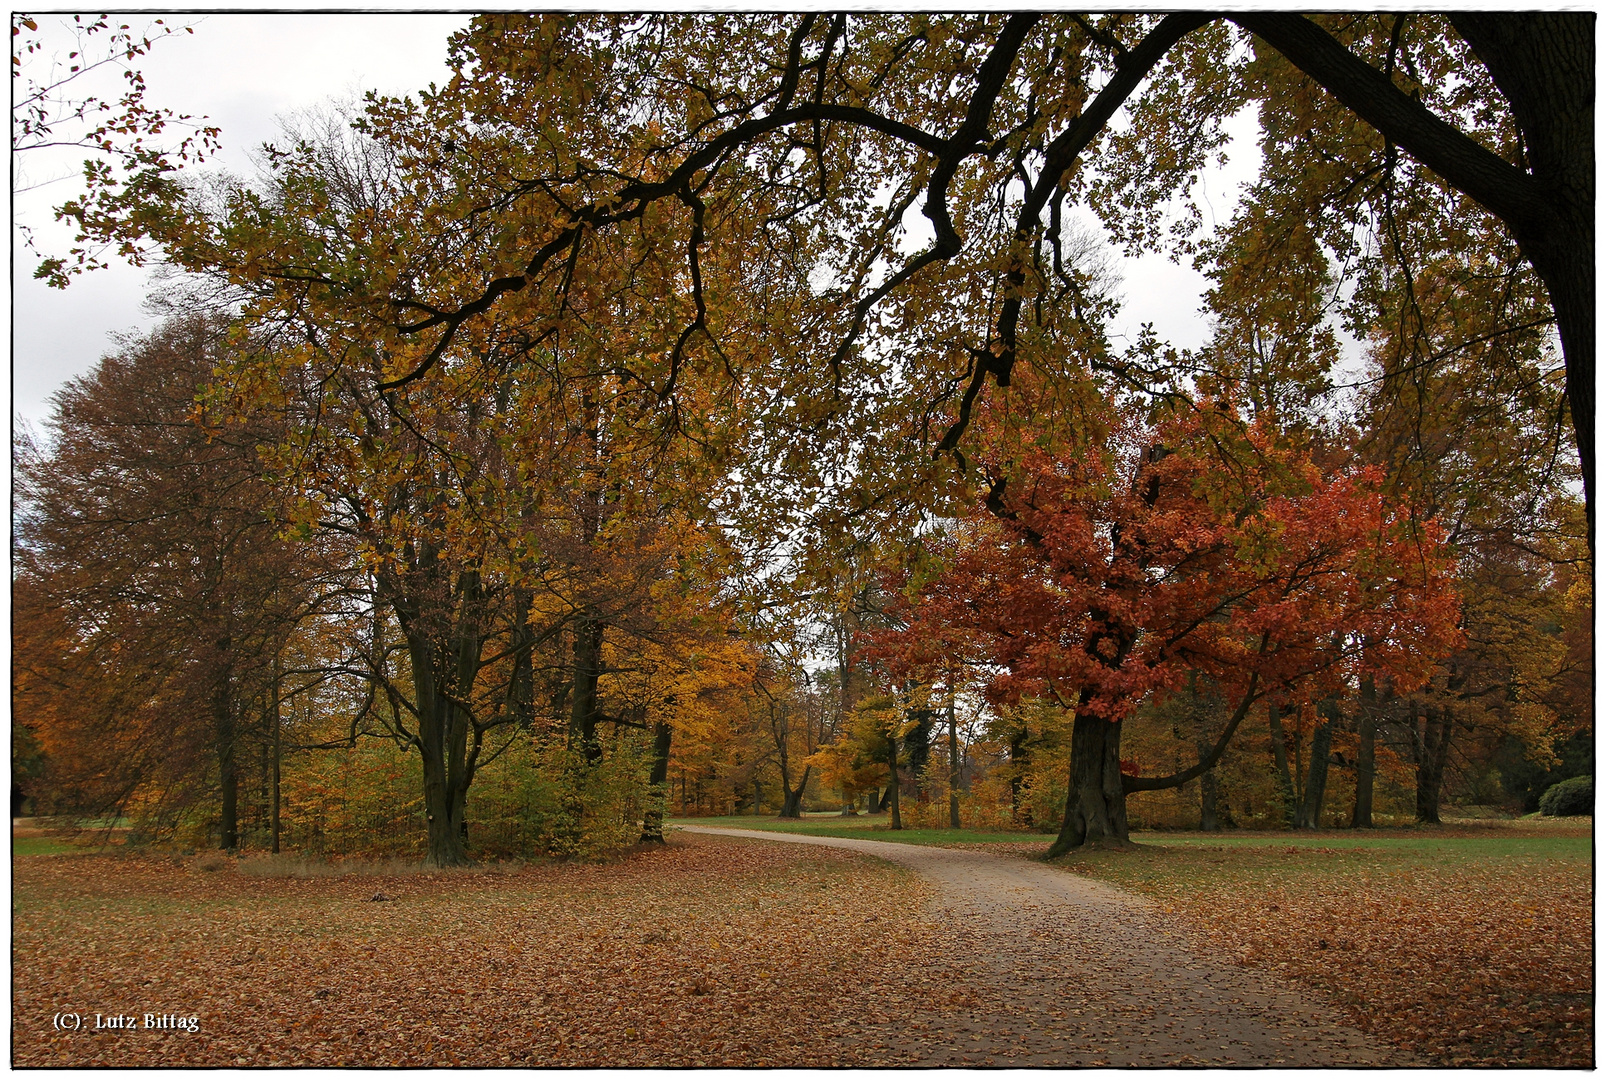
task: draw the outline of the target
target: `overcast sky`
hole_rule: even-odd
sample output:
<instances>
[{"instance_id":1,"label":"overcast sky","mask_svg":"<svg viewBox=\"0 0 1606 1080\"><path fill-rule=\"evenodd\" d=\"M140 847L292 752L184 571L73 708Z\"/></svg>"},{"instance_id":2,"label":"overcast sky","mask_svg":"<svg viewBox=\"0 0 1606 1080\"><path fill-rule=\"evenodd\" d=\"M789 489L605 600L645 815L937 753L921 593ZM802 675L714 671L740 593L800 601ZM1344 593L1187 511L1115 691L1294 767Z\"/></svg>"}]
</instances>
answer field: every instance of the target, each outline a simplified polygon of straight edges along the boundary
<instances>
[{"instance_id":1,"label":"overcast sky","mask_svg":"<svg viewBox=\"0 0 1606 1080\"><path fill-rule=\"evenodd\" d=\"M238 174L251 172L251 151L277 134L277 118L297 110L374 89L389 93L410 92L447 79L446 43L450 34L469 20L466 15L217 14L173 19L195 31L159 41L138 64L147 79L147 103L205 116L222 129L223 149L215 163ZM51 289L30 278L38 257L18 249L13 268L13 412L36 424L49 414L48 396L69 377L89 369L113 345L112 334L147 329L154 321L142 311L148 280L146 272L121 265L80 277L65 291ZM21 194L15 200L15 221L29 224L61 253L70 246L71 233L51 227L50 207L61 201L71 182ZM34 181L71 171L81 153L53 162L26 162ZM67 16L39 16L41 32L63 22ZM150 17L124 16L132 28L144 28Z\"/></svg>"},{"instance_id":2,"label":"overcast sky","mask_svg":"<svg viewBox=\"0 0 1606 1080\"><path fill-rule=\"evenodd\" d=\"M223 152L210 163L241 174L252 170L250 152L277 134L278 117L331 100L356 96L369 89L400 94L446 80L446 38L469 17L449 14L216 14L180 19L195 31L160 41L137 64L146 76L148 103L207 117L222 129ZM148 272L121 265L79 277L65 292L48 288L30 278L38 257L20 248L14 231L12 413L36 426L49 414L48 398L65 380L92 367L115 344L114 334L146 331L155 321L142 310L149 285ZM1119 261L1127 301L1116 334L1133 333L1141 322L1153 322L1161 336L1184 348L1201 345L1209 327L1196 315L1203 278L1160 257ZM71 180L15 196L13 221L30 225L49 251L66 253L71 233L51 223L50 208L71 193ZM1244 167L1206 178L1205 192L1219 215L1229 214ZM73 172L81 153L60 158L26 158L23 163L30 182ZM40 16L42 32L63 23L65 16ZM136 30L146 25L149 16L124 16ZM69 35L58 36L63 53L71 47ZM116 93L116 77L102 87Z\"/></svg>"}]
</instances>

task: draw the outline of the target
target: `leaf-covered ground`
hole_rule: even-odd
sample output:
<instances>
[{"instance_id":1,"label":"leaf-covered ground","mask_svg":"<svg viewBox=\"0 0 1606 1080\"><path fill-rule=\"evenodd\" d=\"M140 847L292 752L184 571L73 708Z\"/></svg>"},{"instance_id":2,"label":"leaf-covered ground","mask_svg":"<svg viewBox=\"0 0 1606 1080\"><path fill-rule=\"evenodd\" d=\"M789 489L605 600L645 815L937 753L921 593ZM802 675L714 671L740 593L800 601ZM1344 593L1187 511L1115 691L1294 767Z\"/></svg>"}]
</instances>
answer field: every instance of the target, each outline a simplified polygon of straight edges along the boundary
<instances>
[{"instance_id":1,"label":"leaf-covered ground","mask_svg":"<svg viewBox=\"0 0 1606 1080\"><path fill-rule=\"evenodd\" d=\"M1194 926L1205 954L1270 970L1327 995L1354 1026L1445 1066L1593 1067L1592 866L1588 818L1581 823L1448 828L1360 841L1352 831L1305 834L1297 841L1266 836L1140 837L1139 850L1072 856L1066 867L1145 893Z\"/></svg>"},{"instance_id":2,"label":"leaf-covered ground","mask_svg":"<svg viewBox=\"0 0 1606 1080\"><path fill-rule=\"evenodd\" d=\"M961 961L918 918L932 889L912 873L837 850L677 834L672 845L604 866L568 865L431 874L413 871L306 877L254 877L218 856L183 859L71 855L14 858L13 1061L17 1066L168 1065L830 1066L904 1063L888 1025L939 1031L980 988L965 986ZM1138 850L1073 856L1064 867L1146 893L1193 929L1205 955L1273 971L1335 1003L1354 1026L1441 1064L1588 1067L1593 1063L1592 874L1589 825L1290 835L1141 836ZM197 1016L200 1030L91 1030L96 1014ZM987 842L986 851L1034 857L1044 844ZM82 1015L85 1029L60 1032L51 1019L64 1011Z\"/></svg>"},{"instance_id":3,"label":"leaf-covered ground","mask_svg":"<svg viewBox=\"0 0 1606 1080\"><path fill-rule=\"evenodd\" d=\"M907 871L844 852L708 838L679 838L666 849L641 851L612 866L560 865L501 871L264 879L228 867L207 873L191 859L55 856L14 859L13 1062L17 1066L286 1065L325 1066L791 1066L877 1063L873 1029L889 1004L928 992L920 964L888 963L923 950L919 921L894 916L923 907L928 887ZM92 1030L96 1014L198 1016L199 1030ZM52 1018L67 1011L84 1017L80 1031L57 1031Z\"/></svg>"}]
</instances>

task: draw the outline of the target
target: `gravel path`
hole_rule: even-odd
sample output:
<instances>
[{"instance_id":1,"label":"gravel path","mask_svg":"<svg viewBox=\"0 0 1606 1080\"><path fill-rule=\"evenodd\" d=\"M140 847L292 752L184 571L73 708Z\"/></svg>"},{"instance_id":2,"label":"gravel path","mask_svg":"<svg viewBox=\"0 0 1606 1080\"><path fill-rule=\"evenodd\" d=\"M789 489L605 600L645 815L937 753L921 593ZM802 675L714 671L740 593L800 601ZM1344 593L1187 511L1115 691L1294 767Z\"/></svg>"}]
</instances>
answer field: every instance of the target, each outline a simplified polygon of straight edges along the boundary
<instances>
[{"instance_id":1,"label":"gravel path","mask_svg":"<svg viewBox=\"0 0 1606 1080\"><path fill-rule=\"evenodd\" d=\"M887 842L681 825L688 832L848 848L912 868L937 884L940 899L931 917L943 924L944 956L958 966L963 985L949 998L958 1005L937 1018L904 1018L864 1032L865 1048L889 1063L925 1066L1229 1066L1252 1067L1407 1066L1420 1064L1404 1052L1378 1043L1266 973L1207 960L1194 951L1184 929L1172 924L1151 900L1039 863L980 852Z\"/></svg>"}]
</instances>

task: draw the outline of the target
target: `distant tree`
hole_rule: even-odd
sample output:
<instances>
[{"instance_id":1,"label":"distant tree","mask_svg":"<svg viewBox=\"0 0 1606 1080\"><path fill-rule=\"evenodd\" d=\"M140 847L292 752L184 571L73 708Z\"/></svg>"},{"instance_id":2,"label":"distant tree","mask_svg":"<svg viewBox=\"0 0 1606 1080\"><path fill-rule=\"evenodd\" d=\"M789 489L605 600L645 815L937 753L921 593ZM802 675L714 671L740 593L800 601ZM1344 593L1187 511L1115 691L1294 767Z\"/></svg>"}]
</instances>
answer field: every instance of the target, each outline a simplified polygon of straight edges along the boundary
<instances>
[{"instance_id":1,"label":"distant tree","mask_svg":"<svg viewBox=\"0 0 1606 1080\"><path fill-rule=\"evenodd\" d=\"M1378 475L1360 470L1325 476L1305 455L1278 445L1264 427L1242 428L1229 412L1208 406L1163 420L1151 429L1129 417L1112 422L1104 451L1085 450L1067 459L1025 447L1015 468L998 473L974 515L937 546L939 568L909 582L900 631L883 636L880 652L894 670L915 670L953 656L982 656L997 671L989 690L1000 701L1042 696L1074 714L1070 790L1055 854L1089 843L1126 840L1125 794L1180 785L1211 769L1255 701L1316 686L1337 693L1366 670L1391 672L1403 685L1424 677L1432 657L1454 646L1456 607L1438 540L1385 506L1377 490ZM1220 731L1196 765L1169 776L1139 778L1121 771L1120 723L1147 695L1176 693L1193 671L1210 677L1230 704Z\"/></svg>"},{"instance_id":2,"label":"distant tree","mask_svg":"<svg viewBox=\"0 0 1606 1080\"><path fill-rule=\"evenodd\" d=\"M279 438L272 425L213 424L197 402L226 349L226 326L205 316L172 319L146 338L134 340L56 394L48 444L18 446L15 572L24 688L51 700L38 719L57 782L80 792L87 809L124 809L135 796L192 802L204 788L217 792L222 847L237 847L241 748L263 714L249 703L267 693L273 657L311 604L320 560L281 536L283 503L265 474L258 450ZM216 769L203 785L208 756ZM154 783L167 794L141 790Z\"/></svg>"}]
</instances>

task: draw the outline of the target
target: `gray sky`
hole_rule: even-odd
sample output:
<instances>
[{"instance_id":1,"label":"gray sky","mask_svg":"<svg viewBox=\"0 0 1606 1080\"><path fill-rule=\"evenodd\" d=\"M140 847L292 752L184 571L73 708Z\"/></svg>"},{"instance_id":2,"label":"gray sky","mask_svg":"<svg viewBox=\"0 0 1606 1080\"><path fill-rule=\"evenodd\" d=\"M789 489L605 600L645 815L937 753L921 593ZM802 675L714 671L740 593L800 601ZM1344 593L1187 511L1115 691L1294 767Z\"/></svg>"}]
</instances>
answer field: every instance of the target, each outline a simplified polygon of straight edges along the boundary
<instances>
[{"instance_id":1,"label":"gray sky","mask_svg":"<svg viewBox=\"0 0 1606 1080\"><path fill-rule=\"evenodd\" d=\"M185 113L203 114L222 129L223 153L208 162L237 173L251 172L250 152L277 134L277 117L336 98L355 96L368 89L400 94L443 82L450 75L445 63L447 37L469 20L465 15L218 14L168 18L172 23L193 25L195 32L160 40L137 64L147 78L146 102ZM113 346L111 334L148 329L153 321L142 310L149 275L122 264L80 277L65 291L48 288L30 277L38 258L17 246L13 271L12 412L36 425L49 414L48 398L65 380L88 369ZM60 254L70 247L71 233L52 223L50 208L73 190L70 181L17 195L14 221L29 225ZM29 177L36 181L73 171L83 154L66 153L51 161L26 162ZM67 16L39 16L41 32L59 25ZM134 29L142 29L153 16L123 16ZM97 85L116 93L120 75Z\"/></svg>"},{"instance_id":2,"label":"gray sky","mask_svg":"<svg viewBox=\"0 0 1606 1080\"><path fill-rule=\"evenodd\" d=\"M194 26L194 33L161 40L137 64L147 77L147 103L205 116L222 128L223 152L207 164L243 174L251 171L250 151L277 134L278 117L337 98L354 97L368 89L401 94L446 80L445 45L450 33L467 22L467 16L435 14L296 14L217 14L169 20ZM38 257L22 249L14 231L12 358L12 413L37 427L49 414L48 398L65 380L85 371L114 346L114 334L147 330L155 321L143 311L148 272L121 265L79 277L66 291L51 289L30 278ZM1127 300L1115 333L1133 333L1142 322L1153 322L1161 337L1186 348L1202 344L1209 329L1197 313L1203 278L1160 257L1118 261ZM51 222L50 207L72 194L72 180L16 195L13 222L30 225L49 252L65 254L72 234ZM1219 216L1229 215L1245 165L1206 178L1205 190ZM83 155L69 152L53 159L29 156L21 163L30 183L74 172ZM41 31L60 25L66 16L40 16ZM123 16L134 29L143 28L152 16ZM115 75L100 85L103 93L115 93L121 81ZM69 35L59 34L63 52L71 48Z\"/></svg>"}]
</instances>

